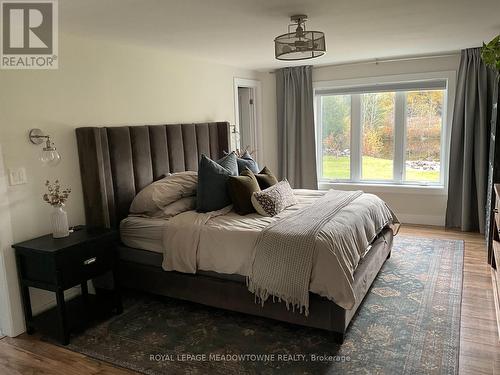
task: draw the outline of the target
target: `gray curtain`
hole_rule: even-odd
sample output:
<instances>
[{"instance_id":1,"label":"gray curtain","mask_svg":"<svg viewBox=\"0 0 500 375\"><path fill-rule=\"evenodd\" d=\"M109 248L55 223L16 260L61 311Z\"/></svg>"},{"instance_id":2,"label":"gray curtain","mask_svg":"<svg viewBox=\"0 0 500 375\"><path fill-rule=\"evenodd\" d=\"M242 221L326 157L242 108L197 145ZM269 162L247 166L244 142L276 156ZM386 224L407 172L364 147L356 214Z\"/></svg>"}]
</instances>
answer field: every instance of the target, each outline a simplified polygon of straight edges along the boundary
<instances>
[{"instance_id":1,"label":"gray curtain","mask_svg":"<svg viewBox=\"0 0 500 375\"><path fill-rule=\"evenodd\" d=\"M300 188L317 189L317 179L313 99L312 74L312 66L299 66L279 69L276 74L278 140L279 176L287 178L293 188Z\"/></svg>"},{"instance_id":2,"label":"gray curtain","mask_svg":"<svg viewBox=\"0 0 500 375\"><path fill-rule=\"evenodd\" d=\"M480 47L471 49L462 50L457 85L452 127L449 172L448 195L446 222L446 227L458 227L465 231L479 231L484 234L488 170L489 142L490 124L492 113L493 88L496 83L495 73L485 66L480 56Z\"/></svg>"}]
</instances>

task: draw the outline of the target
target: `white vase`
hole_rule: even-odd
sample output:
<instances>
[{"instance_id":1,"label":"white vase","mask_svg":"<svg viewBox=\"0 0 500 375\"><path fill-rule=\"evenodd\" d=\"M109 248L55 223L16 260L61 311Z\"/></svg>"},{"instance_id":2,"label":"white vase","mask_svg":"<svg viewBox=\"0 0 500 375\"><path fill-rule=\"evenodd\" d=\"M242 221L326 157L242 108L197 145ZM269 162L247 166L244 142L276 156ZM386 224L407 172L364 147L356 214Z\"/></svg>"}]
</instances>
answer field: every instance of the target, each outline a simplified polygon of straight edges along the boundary
<instances>
[{"instance_id":1,"label":"white vase","mask_svg":"<svg viewBox=\"0 0 500 375\"><path fill-rule=\"evenodd\" d=\"M64 210L62 205L58 206L54 206L54 209L51 215L52 234L54 238L61 238L69 236L69 228L68 223L67 214Z\"/></svg>"}]
</instances>

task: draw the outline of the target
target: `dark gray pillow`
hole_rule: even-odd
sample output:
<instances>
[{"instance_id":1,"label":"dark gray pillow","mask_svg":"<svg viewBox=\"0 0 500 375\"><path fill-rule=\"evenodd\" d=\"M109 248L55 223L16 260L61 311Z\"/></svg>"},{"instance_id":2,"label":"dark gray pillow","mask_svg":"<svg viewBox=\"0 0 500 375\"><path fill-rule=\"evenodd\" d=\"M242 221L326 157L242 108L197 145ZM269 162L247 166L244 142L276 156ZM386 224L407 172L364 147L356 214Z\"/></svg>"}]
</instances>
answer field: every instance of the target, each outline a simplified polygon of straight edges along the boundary
<instances>
[{"instance_id":1,"label":"dark gray pillow","mask_svg":"<svg viewBox=\"0 0 500 375\"><path fill-rule=\"evenodd\" d=\"M232 175L234 176L238 176L239 174L239 170L238 166L236 153L233 151L215 162L219 163L218 164L231 171Z\"/></svg>"},{"instance_id":2,"label":"dark gray pillow","mask_svg":"<svg viewBox=\"0 0 500 375\"><path fill-rule=\"evenodd\" d=\"M250 169L253 173L259 173L259 168L257 162L253 159L248 151L244 151L246 152L241 156L242 157L237 159L238 169L240 176L242 172L246 170L246 168Z\"/></svg>"},{"instance_id":3,"label":"dark gray pillow","mask_svg":"<svg viewBox=\"0 0 500 375\"><path fill-rule=\"evenodd\" d=\"M227 181L230 176L234 175L234 171L225 166L236 166L236 155L232 153L221 159L222 165L212 160L204 155L201 156L198 172L197 203L197 212L207 212L219 210L231 204L231 200L228 193L227 185Z\"/></svg>"}]
</instances>

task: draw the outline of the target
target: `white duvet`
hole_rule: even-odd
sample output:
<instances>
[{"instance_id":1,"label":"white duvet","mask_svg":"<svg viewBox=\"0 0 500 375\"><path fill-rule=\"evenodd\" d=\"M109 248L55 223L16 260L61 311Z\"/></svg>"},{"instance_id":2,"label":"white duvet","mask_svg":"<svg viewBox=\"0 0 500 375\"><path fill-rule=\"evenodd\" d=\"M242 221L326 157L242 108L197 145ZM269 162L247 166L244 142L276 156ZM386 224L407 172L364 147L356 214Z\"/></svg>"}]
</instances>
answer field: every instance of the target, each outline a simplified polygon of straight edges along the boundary
<instances>
[{"instance_id":1,"label":"white duvet","mask_svg":"<svg viewBox=\"0 0 500 375\"><path fill-rule=\"evenodd\" d=\"M241 216L231 211L227 208L217 212L208 213L186 212L169 219L164 225L162 238L163 248L163 269L170 271L174 270L180 272L195 273L200 270L228 274L248 276L254 256L254 246L261 230L270 223L303 208L325 194L325 191L302 190L294 190L299 203L287 209L274 218L253 214ZM371 194L362 194L337 214L318 235L310 283L310 291L328 298L344 308L351 309L356 302L352 285L354 272L359 262L369 249L369 245L382 228L393 223L393 214L381 199ZM345 235L355 236L358 246L348 251L338 249L332 245L331 230L331 226L336 226L335 231L345 229Z\"/></svg>"}]
</instances>

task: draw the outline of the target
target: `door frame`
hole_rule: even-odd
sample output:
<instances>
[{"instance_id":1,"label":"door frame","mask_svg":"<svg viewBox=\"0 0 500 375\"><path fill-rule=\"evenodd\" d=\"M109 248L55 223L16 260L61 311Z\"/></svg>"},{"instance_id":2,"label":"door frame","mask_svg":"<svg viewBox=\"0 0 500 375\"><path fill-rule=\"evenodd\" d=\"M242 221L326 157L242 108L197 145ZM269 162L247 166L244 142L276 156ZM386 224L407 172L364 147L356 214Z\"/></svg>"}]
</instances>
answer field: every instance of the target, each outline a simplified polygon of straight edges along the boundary
<instances>
[{"instance_id":1,"label":"door frame","mask_svg":"<svg viewBox=\"0 0 500 375\"><path fill-rule=\"evenodd\" d=\"M253 94L254 101L253 110L253 121L251 121L251 127L250 132L252 139L251 147L255 148L255 157L256 161L262 164L264 159L263 154L262 131L262 86L260 80L255 80L235 77L233 81L234 100L235 126L233 129L240 129L239 110L238 88L242 87L251 89Z\"/></svg>"}]
</instances>

